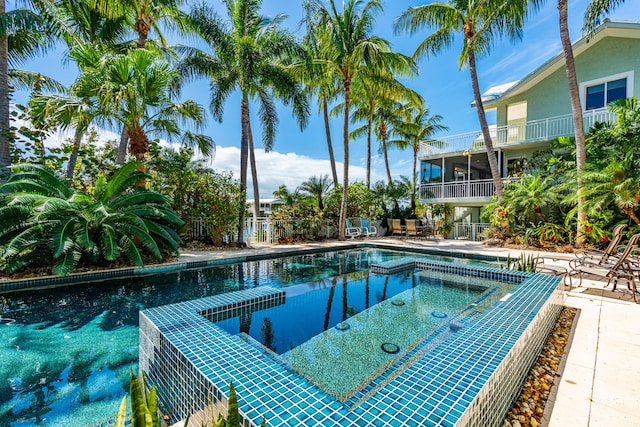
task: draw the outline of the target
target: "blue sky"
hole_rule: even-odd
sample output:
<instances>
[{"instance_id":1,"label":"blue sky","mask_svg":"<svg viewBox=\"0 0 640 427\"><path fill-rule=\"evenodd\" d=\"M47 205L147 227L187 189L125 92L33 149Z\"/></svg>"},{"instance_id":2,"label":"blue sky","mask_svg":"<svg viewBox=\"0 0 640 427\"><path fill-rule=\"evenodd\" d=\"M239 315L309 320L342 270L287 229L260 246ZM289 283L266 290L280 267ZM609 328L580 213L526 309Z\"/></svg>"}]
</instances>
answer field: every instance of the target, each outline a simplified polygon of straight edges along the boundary
<instances>
[{"instance_id":1,"label":"blue sky","mask_svg":"<svg viewBox=\"0 0 640 427\"><path fill-rule=\"evenodd\" d=\"M292 189L313 175L331 174L322 118L313 104L309 125L301 132L288 107L280 106L279 111L280 122L273 151L269 153L263 153L258 120L252 119L252 125L257 146L257 163L261 198L271 198L273 191L282 183ZM548 0L543 8L529 19L525 26L523 39L519 41L501 41L493 47L490 55L479 60L478 69L481 91L496 85L520 79L550 58L561 51L556 0ZM479 129L476 111L470 107L472 92L468 69L458 70L457 61L461 46L459 39L452 48L419 63L420 75L406 84L423 95L432 113L443 115L443 123L450 128L447 134L456 134ZM212 136L217 144L217 153L212 163L214 168L230 170L237 174L239 170L240 121L239 94L234 94L227 102L222 124L210 118L204 132ZM383 13L378 17L376 33L392 42L395 50L410 55L421 40L428 35L426 30L411 37L407 35L394 36L391 22L407 7L423 4L424 1L386 0ZM45 73L66 83L72 82L75 75L74 65L63 65L58 52L26 64L24 68ZM280 13L289 15L285 25L295 32L301 15L301 1L263 0L263 14L270 16ZM366 161L366 142L364 139L350 143L350 180L364 180ZM574 41L581 36L582 21L588 0L569 0L569 26L571 37ZM391 150L390 157L393 178L411 175L412 152ZM609 18L624 20L640 20L640 1L627 0L626 4L616 9ZM209 102L207 82L201 81L186 86L183 96L197 101L206 106ZM341 133L343 121L337 118L332 120L332 134L336 159L340 163L343 158ZM373 161L372 181L385 179L384 165L381 156L376 156ZM223 11L220 0L210 0L211 4ZM341 176L342 164L337 170Z\"/></svg>"}]
</instances>

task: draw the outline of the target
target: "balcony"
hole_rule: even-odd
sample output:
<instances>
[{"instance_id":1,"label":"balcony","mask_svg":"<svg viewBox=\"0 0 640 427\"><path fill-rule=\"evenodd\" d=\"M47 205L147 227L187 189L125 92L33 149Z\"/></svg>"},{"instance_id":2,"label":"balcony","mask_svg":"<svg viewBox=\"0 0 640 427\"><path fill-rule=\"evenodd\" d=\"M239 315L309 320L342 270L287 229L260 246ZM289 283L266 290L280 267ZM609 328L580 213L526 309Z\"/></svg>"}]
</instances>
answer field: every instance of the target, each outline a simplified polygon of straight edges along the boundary
<instances>
[{"instance_id":1,"label":"balcony","mask_svg":"<svg viewBox=\"0 0 640 427\"><path fill-rule=\"evenodd\" d=\"M483 180L475 180L456 182L447 182L423 184L420 185L420 201L431 203L441 203L454 201L486 201L493 196L495 190L495 186L492 179L485 179ZM520 178L503 179L503 188L512 182L520 180Z\"/></svg>"},{"instance_id":2,"label":"balcony","mask_svg":"<svg viewBox=\"0 0 640 427\"><path fill-rule=\"evenodd\" d=\"M490 133L494 147L498 148L510 145L547 141L563 136L569 136L574 134L572 114L567 115L548 118L541 120L530 121L522 124L494 127L490 127ZM456 152L462 152L466 150L477 150L484 149L484 142L481 130L462 134L448 136L438 139L427 140L421 143L419 155L420 158L435 157ZM583 116L585 131L589 129L597 122L615 122L616 115L605 108L587 111Z\"/></svg>"}]
</instances>

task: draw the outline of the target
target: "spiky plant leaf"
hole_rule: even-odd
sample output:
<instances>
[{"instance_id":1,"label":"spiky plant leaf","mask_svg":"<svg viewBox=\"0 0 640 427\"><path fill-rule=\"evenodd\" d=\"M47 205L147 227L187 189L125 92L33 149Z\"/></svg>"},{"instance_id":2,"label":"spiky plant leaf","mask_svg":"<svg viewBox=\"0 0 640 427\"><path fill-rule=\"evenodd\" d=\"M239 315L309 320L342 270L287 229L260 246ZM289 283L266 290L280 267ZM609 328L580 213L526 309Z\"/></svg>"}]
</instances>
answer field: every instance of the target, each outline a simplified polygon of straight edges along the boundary
<instances>
[{"instance_id":1,"label":"spiky plant leaf","mask_svg":"<svg viewBox=\"0 0 640 427\"><path fill-rule=\"evenodd\" d=\"M116 414L115 421L115 427L125 427L126 416L126 412L127 408L126 407L127 399L126 394L121 401L119 408Z\"/></svg>"},{"instance_id":2,"label":"spiky plant leaf","mask_svg":"<svg viewBox=\"0 0 640 427\"><path fill-rule=\"evenodd\" d=\"M61 276L65 276L72 272L75 267L79 261L81 257L81 252L75 248L71 248L63 253L62 256L56 257L56 263L52 270L54 274Z\"/></svg>"}]
</instances>

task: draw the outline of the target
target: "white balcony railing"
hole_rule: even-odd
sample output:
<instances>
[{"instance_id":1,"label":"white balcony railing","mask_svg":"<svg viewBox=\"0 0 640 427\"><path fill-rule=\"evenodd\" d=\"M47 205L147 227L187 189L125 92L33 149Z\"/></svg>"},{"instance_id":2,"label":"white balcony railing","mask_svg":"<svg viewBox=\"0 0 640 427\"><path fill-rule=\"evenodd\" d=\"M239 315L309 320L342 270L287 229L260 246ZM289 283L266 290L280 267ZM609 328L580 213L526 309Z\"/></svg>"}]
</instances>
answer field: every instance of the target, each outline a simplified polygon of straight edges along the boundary
<instances>
[{"instance_id":1,"label":"white balcony railing","mask_svg":"<svg viewBox=\"0 0 640 427\"><path fill-rule=\"evenodd\" d=\"M567 115L548 118L541 120L531 121L517 125L510 125L490 128L490 133L494 148L512 144L517 144L541 141L547 141L562 136L569 136L574 134L574 129L572 115ZM484 148L484 140L481 130L462 134L448 136L438 139L427 140L421 143L419 157L427 157L467 150ZM599 109L586 112L583 117L585 132L597 122L614 122L616 118L615 114L606 109Z\"/></svg>"},{"instance_id":2,"label":"white balcony railing","mask_svg":"<svg viewBox=\"0 0 640 427\"><path fill-rule=\"evenodd\" d=\"M484 180L477 180L454 182L447 182L423 184L420 185L420 198L422 201L436 199L455 199L478 198L490 198L495 193L495 186L492 179L486 179ZM520 178L503 179L503 189L511 182L519 180Z\"/></svg>"}]
</instances>

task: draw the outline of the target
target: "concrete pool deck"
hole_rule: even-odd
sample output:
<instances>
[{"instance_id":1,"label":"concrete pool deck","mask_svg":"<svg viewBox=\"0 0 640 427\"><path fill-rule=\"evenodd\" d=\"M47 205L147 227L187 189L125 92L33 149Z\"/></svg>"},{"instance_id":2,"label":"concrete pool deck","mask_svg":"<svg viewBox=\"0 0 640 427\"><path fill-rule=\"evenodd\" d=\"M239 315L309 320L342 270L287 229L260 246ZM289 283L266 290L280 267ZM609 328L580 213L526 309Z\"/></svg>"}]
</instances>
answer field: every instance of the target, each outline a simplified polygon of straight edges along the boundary
<instances>
[{"instance_id":1,"label":"concrete pool deck","mask_svg":"<svg viewBox=\"0 0 640 427\"><path fill-rule=\"evenodd\" d=\"M550 427L580 426L640 425L640 414L637 410L638 397L640 393L640 366L637 362L640 352L640 304L635 304L629 292L619 291L613 293L604 289L604 282L584 280L582 286L566 292L565 305L580 309L579 317L574 329L574 335L555 397L551 413L546 421ZM477 242L446 240L436 242L404 239L377 238L369 241L390 246L420 248L474 254L517 257L523 252L556 259L552 264L564 267L574 255L489 247ZM253 254L285 253L303 248L317 247L335 249L354 242L325 241L323 242L294 245L257 246L241 251ZM231 258L238 255L238 251L192 251L184 250L178 262Z\"/></svg>"}]
</instances>

